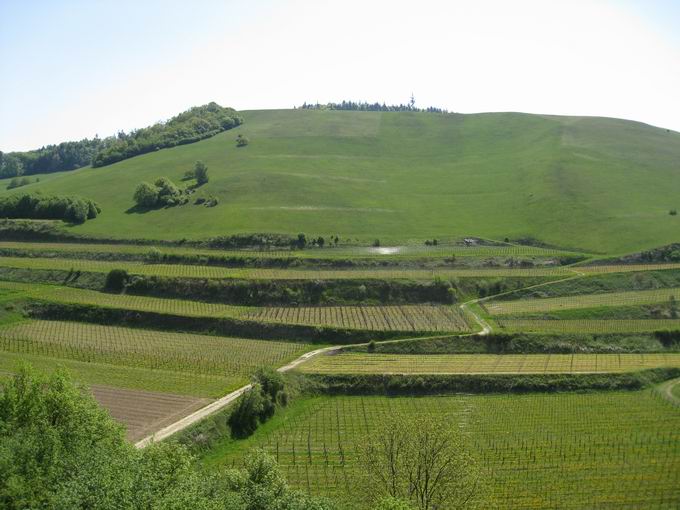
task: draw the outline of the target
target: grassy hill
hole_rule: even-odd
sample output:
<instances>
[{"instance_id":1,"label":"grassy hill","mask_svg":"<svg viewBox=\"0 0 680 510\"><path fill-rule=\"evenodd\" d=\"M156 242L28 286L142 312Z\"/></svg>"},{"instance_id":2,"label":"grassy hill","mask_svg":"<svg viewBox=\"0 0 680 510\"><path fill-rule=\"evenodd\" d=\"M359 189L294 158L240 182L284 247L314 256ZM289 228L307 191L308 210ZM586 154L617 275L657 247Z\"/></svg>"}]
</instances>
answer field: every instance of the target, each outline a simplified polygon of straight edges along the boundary
<instances>
[{"instance_id":1,"label":"grassy hill","mask_svg":"<svg viewBox=\"0 0 680 510\"><path fill-rule=\"evenodd\" d=\"M242 112L245 125L199 142L140 156L104 167L41 176L41 181L15 190L5 191L7 181L0 181L0 194L36 190L59 194L77 194L96 200L104 211L98 218L71 229L78 233L122 237L179 239L247 232L271 232L333 235L366 241L378 238L384 243L471 235L497 239L531 237L554 245L605 253L620 253L680 241L680 216L669 216L669 209L680 208L680 133L625 120L502 113L465 115L394 112L275 110ZM141 181L166 176L177 182L198 158L208 164L210 180L198 193L218 196L219 206L210 208L192 204L142 213L132 212L134 187ZM250 137L250 146L237 149L234 140L238 132Z\"/></svg>"}]
</instances>

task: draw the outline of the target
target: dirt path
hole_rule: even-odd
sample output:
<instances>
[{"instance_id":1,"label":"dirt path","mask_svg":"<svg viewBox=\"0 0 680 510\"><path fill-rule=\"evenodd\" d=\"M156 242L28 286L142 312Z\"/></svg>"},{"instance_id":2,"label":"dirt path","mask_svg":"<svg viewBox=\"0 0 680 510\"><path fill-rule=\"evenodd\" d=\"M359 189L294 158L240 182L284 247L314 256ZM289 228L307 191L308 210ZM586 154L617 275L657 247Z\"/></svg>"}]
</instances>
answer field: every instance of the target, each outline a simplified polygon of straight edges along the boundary
<instances>
[{"instance_id":1,"label":"dirt path","mask_svg":"<svg viewBox=\"0 0 680 510\"><path fill-rule=\"evenodd\" d=\"M248 384L232 392L187 416L173 423L135 443L136 448L143 448L153 443L167 438L176 433L221 410L233 402L244 393L252 388L252 384ZM474 304L514 292L516 289L494 295L468 301L460 305L461 310L470 314L482 329L476 335L487 335L492 332L492 328L488 322L468 306ZM308 352L295 360L277 369L280 372L285 372L293 369L311 358L320 354L335 351L347 346L331 346ZM537 284L526 288L535 288L585 276L583 273L570 268L576 274L562 279Z\"/></svg>"},{"instance_id":2,"label":"dirt path","mask_svg":"<svg viewBox=\"0 0 680 510\"><path fill-rule=\"evenodd\" d=\"M663 396L671 402L675 404L680 406L680 399L674 395L672 391L674 387L680 385L680 379L676 379L674 380L668 381L662 384L660 388Z\"/></svg>"},{"instance_id":3,"label":"dirt path","mask_svg":"<svg viewBox=\"0 0 680 510\"><path fill-rule=\"evenodd\" d=\"M252 384L248 384L240 388L211 403L150 435L135 443L136 448L143 448L155 442L161 441L176 433L221 410L236 400L244 393L252 388ZM295 360L277 369L280 372L285 372L291 370L311 358L322 353L329 352L342 348L339 346L332 346L319 349L306 353Z\"/></svg>"}]
</instances>

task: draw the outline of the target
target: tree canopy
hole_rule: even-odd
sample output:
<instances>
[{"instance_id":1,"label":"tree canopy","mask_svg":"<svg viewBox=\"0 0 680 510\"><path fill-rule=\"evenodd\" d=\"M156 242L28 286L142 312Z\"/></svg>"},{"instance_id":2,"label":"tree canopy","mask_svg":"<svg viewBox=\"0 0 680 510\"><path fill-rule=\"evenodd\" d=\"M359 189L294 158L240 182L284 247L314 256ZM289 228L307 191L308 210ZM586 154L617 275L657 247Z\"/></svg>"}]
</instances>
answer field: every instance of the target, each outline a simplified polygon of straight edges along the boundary
<instances>
[{"instance_id":1,"label":"tree canopy","mask_svg":"<svg viewBox=\"0 0 680 510\"><path fill-rule=\"evenodd\" d=\"M48 377L24 368L0 389L0 508L10 510L32 508L99 509L127 509L266 510L332 510L332 505L328 501L307 496L289 487L274 460L263 451L256 451L247 458L243 469L233 469L212 474L201 473L194 467L193 458L184 447L172 442L155 444L141 450L125 440L123 428L112 420L90 395L74 384L64 372L57 372Z\"/></svg>"},{"instance_id":2,"label":"tree canopy","mask_svg":"<svg viewBox=\"0 0 680 510\"><path fill-rule=\"evenodd\" d=\"M225 108L213 102L206 105L192 108L166 121L126 133L120 131L113 141L95 155L92 162L93 166L97 167L107 165L131 157L164 148L195 142L240 125L243 119L232 108Z\"/></svg>"},{"instance_id":3,"label":"tree canopy","mask_svg":"<svg viewBox=\"0 0 680 510\"><path fill-rule=\"evenodd\" d=\"M148 127L135 130L128 133L121 131L116 135L101 139L97 137L45 146L35 150L4 153L0 151L0 178L17 177L28 175L74 170L89 165L102 166L137 155L168 147L195 142L240 125L243 121L236 111L211 102L205 105L191 108L164 122L160 122Z\"/></svg>"},{"instance_id":4,"label":"tree canopy","mask_svg":"<svg viewBox=\"0 0 680 510\"><path fill-rule=\"evenodd\" d=\"M39 193L19 193L0 198L0 217L9 218L34 219L56 219L76 223L82 223L90 219L94 219L102 211L94 201L76 196L59 196L45 195Z\"/></svg>"}]
</instances>

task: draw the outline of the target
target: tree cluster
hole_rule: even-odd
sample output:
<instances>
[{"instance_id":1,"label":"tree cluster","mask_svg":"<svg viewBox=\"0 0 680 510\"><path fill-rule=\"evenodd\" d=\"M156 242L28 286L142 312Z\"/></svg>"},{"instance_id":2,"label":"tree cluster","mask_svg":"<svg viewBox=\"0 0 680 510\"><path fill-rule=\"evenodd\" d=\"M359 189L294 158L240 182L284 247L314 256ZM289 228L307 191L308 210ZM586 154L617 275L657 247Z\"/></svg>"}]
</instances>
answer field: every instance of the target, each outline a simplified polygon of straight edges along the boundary
<instances>
[{"instance_id":1,"label":"tree cluster","mask_svg":"<svg viewBox=\"0 0 680 510\"><path fill-rule=\"evenodd\" d=\"M7 186L6 189L10 190L30 184L32 182L26 177L19 178L17 177L13 177ZM35 182L39 181L40 180L36 178Z\"/></svg>"},{"instance_id":2,"label":"tree cluster","mask_svg":"<svg viewBox=\"0 0 680 510\"><path fill-rule=\"evenodd\" d=\"M0 217L9 218L36 219L57 219L79 224L96 217L101 211L100 207L92 200L73 196L58 196L44 195L37 192L31 193L15 194L0 198Z\"/></svg>"},{"instance_id":3,"label":"tree cluster","mask_svg":"<svg viewBox=\"0 0 680 510\"><path fill-rule=\"evenodd\" d=\"M379 111L383 112L400 111L438 113L449 113L445 109L434 107L420 108L416 107L413 98L407 104L389 105L377 102L373 103L349 101L344 100L339 103L330 102L325 104L313 103L304 103L299 108L303 109L318 110L336 110L359 111Z\"/></svg>"},{"instance_id":4,"label":"tree cluster","mask_svg":"<svg viewBox=\"0 0 680 510\"><path fill-rule=\"evenodd\" d=\"M285 390L285 384L283 376L278 372L270 368L262 368L255 374L253 388L240 396L228 420L231 433L233 438L244 438L250 436L258 427L260 423L264 423L274 415L277 406L286 406L289 399L288 394Z\"/></svg>"},{"instance_id":5,"label":"tree cluster","mask_svg":"<svg viewBox=\"0 0 680 510\"><path fill-rule=\"evenodd\" d=\"M102 150L113 142L113 138L100 139L97 137L73 142L64 142L57 145L49 145L36 150L22 152L0 153L0 178L17 177L24 175L32 175L40 173L49 173L73 170L87 165L91 163L96 153Z\"/></svg>"},{"instance_id":6,"label":"tree cluster","mask_svg":"<svg viewBox=\"0 0 680 510\"><path fill-rule=\"evenodd\" d=\"M141 182L135 190L133 197L138 207L149 209L159 207L170 207L187 203L189 201L186 190L182 190L167 177L161 177L152 184L145 182Z\"/></svg>"},{"instance_id":7,"label":"tree cluster","mask_svg":"<svg viewBox=\"0 0 680 510\"><path fill-rule=\"evenodd\" d=\"M186 171L182 180L185 181L195 179L198 186L204 185L209 181L208 172L208 167L202 161L198 160L195 164L193 169Z\"/></svg>"},{"instance_id":8,"label":"tree cluster","mask_svg":"<svg viewBox=\"0 0 680 510\"><path fill-rule=\"evenodd\" d=\"M212 102L206 105L192 108L172 118L166 122L160 122L151 126L126 133L122 131L116 135L100 139L99 137L45 146L40 149L29 151L4 153L0 151L0 178L17 177L28 175L74 170L90 164L97 167L163 148L195 142L240 125L243 121L236 111Z\"/></svg>"},{"instance_id":9,"label":"tree cluster","mask_svg":"<svg viewBox=\"0 0 680 510\"><path fill-rule=\"evenodd\" d=\"M211 474L200 472L194 467L194 459L185 448L175 443L159 443L140 450L125 440L123 428L114 422L92 397L74 384L61 371L47 378L24 369L0 389L0 508L11 510L30 508L99 509L142 509L147 510L176 509L227 510L329 510L333 507L325 500L309 497L289 487L274 460L263 451L256 451L246 459L244 469L232 469Z\"/></svg>"},{"instance_id":10,"label":"tree cluster","mask_svg":"<svg viewBox=\"0 0 680 510\"><path fill-rule=\"evenodd\" d=\"M94 156L92 163L93 167L99 167L138 155L169 147L195 142L242 124L242 119L234 109L222 107L216 103L212 102L206 105L192 108L172 118L166 122L162 122L127 133L119 132L112 142Z\"/></svg>"}]
</instances>

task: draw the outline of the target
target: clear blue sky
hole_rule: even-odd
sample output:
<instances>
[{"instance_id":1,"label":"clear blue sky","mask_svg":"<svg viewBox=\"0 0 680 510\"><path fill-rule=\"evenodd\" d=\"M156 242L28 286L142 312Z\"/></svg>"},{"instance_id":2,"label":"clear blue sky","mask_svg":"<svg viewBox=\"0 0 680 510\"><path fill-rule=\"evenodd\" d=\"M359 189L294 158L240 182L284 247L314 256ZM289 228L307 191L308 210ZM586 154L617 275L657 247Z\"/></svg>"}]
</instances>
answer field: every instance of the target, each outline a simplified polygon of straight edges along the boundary
<instances>
[{"instance_id":1,"label":"clear blue sky","mask_svg":"<svg viewBox=\"0 0 680 510\"><path fill-rule=\"evenodd\" d=\"M680 131L680 1L480 0L406 2L401 0L189 1L70 0L64 1L0 0L0 151L22 150L67 140L106 135L153 123L194 105L213 101L239 109L288 108L306 101L356 100L405 102L413 91L420 106L434 105L460 112L503 111L612 116L638 120Z\"/></svg>"}]
</instances>

